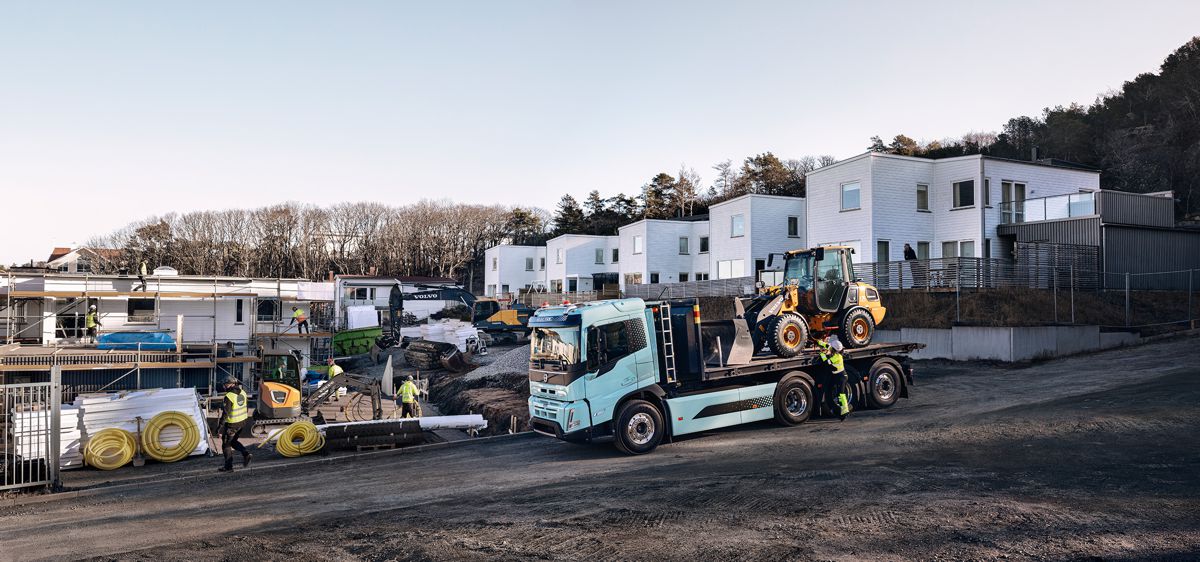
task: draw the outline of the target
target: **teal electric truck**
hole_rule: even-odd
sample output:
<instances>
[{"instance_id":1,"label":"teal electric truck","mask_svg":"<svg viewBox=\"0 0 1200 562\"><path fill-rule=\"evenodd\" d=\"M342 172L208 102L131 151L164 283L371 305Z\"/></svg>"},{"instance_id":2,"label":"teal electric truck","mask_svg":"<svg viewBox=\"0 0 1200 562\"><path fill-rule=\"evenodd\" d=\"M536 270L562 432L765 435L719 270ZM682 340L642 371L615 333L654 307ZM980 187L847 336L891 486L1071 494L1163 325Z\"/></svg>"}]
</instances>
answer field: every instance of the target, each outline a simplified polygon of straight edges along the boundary
<instances>
[{"instance_id":1,"label":"teal electric truck","mask_svg":"<svg viewBox=\"0 0 1200 562\"><path fill-rule=\"evenodd\" d=\"M790 427L831 411L834 402L827 392L831 371L811 348L787 359L759 351L763 347L744 330L735 326L741 307L715 314L713 319L704 318L705 298L647 302L637 297L540 308L531 318L529 425L536 432L575 442L602 442L611 440L620 451L642 455L677 436L768 419ZM901 397L907 397L914 377L906 355L921 344L878 343L842 352L851 375L851 400L856 409L890 407ZM736 345L752 345L755 353L737 353ZM743 356L732 365L731 357Z\"/></svg>"}]
</instances>

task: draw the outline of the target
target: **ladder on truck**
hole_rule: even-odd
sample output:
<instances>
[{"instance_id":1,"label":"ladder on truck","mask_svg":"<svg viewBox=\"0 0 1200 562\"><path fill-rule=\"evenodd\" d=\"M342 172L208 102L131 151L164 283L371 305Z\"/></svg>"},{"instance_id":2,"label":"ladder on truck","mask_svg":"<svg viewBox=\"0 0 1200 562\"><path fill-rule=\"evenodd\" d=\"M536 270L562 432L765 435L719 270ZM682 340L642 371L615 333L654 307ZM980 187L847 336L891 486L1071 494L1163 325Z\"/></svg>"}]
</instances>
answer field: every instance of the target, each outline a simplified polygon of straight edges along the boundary
<instances>
[{"instance_id":1,"label":"ladder on truck","mask_svg":"<svg viewBox=\"0 0 1200 562\"><path fill-rule=\"evenodd\" d=\"M667 382L672 383L676 382L676 361L670 308L670 304L665 302L660 305L659 328L660 339L662 344L663 354L663 369L665 378Z\"/></svg>"}]
</instances>

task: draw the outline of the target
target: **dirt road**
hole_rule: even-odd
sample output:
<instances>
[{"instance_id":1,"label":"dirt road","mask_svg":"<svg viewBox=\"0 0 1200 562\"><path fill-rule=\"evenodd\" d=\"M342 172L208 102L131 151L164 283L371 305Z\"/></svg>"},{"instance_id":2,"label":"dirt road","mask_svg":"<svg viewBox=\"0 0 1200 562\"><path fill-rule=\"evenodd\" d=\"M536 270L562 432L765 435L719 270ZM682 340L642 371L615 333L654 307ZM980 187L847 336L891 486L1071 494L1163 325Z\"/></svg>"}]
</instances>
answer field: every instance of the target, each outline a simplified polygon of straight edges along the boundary
<instances>
[{"instance_id":1,"label":"dirt road","mask_svg":"<svg viewBox=\"0 0 1200 562\"><path fill-rule=\"evenodd\" d=\"M0 558L28 560L46 558L346 560L427 559L922 559L1195 559L1200 556L1200 433L1200 338L1190 338L1018 368L952 363L920 365L914 397L887 411L857 413L845 422L817 420L793 429L763 424L710 433L665 446L647 457L624 457L609 446L577 446L530 435L410 455L386 455L338 464L306 465L113 489L94 497L15 508L0 513Z\"/></svg>"}]
</instances>

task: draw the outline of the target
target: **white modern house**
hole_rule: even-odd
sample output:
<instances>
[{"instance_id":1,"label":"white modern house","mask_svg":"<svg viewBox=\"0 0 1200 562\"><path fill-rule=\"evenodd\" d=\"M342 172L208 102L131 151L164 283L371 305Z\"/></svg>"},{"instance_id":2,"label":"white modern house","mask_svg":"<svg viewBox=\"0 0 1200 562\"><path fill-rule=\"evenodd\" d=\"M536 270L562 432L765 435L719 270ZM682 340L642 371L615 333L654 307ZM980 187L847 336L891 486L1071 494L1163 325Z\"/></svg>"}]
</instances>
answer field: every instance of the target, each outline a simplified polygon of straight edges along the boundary
<instances>
[{"instance_id":1,"label":"white modern house","mask_svg":"<svg viewBox=\"0 0 1200 562\"><path fill-rule=\"evenodd\" d=\"M550 292L581 292L601 289L595 285L596 274L610 274L614 276L618 273L618 266L623 256L620 251L620 245L618 236L603 236L567 234L549 240L546 247L547 267L546 276L547 286Z\"/></svg>"},{"instance_id":2,"label":"white modern house","mask_svg":"<svg viewBox=\"0 0 1200 562\"><path fill-rule=\"evenodd\" d=\"M383 325L383 320L389 315L391 288L399 282L403 291L409 293L433 290L439 287L449 287L458 285L453 279L440 277L398 276L337 275L333 283L332 291L335 296L332 324L336 329L347 329L347 308L370 306L374 308L377 325ZM418 320L422 320L434 313L453 305L460 304L439 300L409 300L404 303L404 312L412 314Z\"/></svg>"},{"instance_id":3,"label":"white modern house","mask_svg":"<svg viewBox=\"0 0 1200 562\"><path fill-rule=\"evenodd\" d=\"M525 288L536 288L544 290L547 286L547 248L543 246L505 245L494 246L485 251L485 265L484 284L486 296L504 296Z\"/></svg>"},{"instance_id":4,"label":"white modern house","mask_svg":"<svg viewBox=\"0 0 1200 562\"><path fill-rule=\"evenodd\" d=\"M618 267L620 288L629 284L685 282L708 279L710 274L709 221L702 216L671 220L645 219L620 227L618 231L619 251L612 254L613 259L620 256Z\"/></svg>"},{"instance_id":5,"label":"white modern house","mask_svg":"<svg viewBox=\"0 0 1200 562\"><path fill-rule=\"evenodd\" d=\"M709 237L706 246L709 256L709 272L713 280L753 276L765 268L770 254L805 248L807 243L806 228L806 198L749 194L714 205L709 210Z\"/></svg>"},{"instance_id":6,"label":"white modern house","mask_svg":"<svg viewBox=\"0 0 1200 562\"><path fill-rule=\"evenodd\" d=\"M808 214L808 240L813 246L839 244L856 248L855 262L902 261L904 243L912 245L919 259L961 257L1006 257L1008 249L1000 247L996 228L1002 221L1002 212L1011 212L1013 201L1099 191L1099 171L1052 161L1020 161L977 155L939 159L932 159L868 152L810 172L807 178Z\"/></svg>"}]
</instances>

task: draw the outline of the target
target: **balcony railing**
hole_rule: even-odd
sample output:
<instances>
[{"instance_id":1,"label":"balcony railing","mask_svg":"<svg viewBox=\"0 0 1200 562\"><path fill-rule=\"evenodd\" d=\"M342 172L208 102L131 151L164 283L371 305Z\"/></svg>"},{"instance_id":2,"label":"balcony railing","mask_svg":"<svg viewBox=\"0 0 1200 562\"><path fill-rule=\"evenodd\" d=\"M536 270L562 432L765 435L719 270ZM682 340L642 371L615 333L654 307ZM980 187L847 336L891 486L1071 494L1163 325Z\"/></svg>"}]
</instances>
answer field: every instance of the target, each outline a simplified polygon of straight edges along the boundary
<instances>
[{"instance_id":1,"label":"balcony railing","mask_svg":"<svg viewBox=\"0 0 1200 562\"><path fill-rule=\"evenodd\" d=\"M1000 224L1009 224L1089 216L1097 214L1095 193L1085 192L1017 201L1004 202L1000 203L1001 219Z\"/></svg>"}]
</instances>

